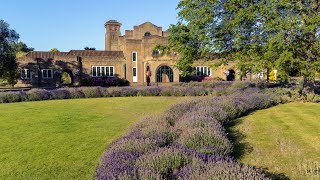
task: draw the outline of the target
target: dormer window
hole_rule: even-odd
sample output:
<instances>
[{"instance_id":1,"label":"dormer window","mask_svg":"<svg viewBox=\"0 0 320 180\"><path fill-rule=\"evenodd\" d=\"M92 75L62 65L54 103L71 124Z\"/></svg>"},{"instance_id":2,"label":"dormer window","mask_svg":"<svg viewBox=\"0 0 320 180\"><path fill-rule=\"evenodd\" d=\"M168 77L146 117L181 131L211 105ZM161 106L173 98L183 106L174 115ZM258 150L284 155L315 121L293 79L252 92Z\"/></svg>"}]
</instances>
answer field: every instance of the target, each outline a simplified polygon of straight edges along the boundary
<instances>
[{"instance_id":1,"label":"dormer window","mask_svg":"<svg viewBox=\"0 0 320 180\"><path fill-rule=\"evenodd\" d=\"M147 32L143 35L146 37L152 36L151 35L151 33L149 32Z\"/></svg>"}]
</instances>

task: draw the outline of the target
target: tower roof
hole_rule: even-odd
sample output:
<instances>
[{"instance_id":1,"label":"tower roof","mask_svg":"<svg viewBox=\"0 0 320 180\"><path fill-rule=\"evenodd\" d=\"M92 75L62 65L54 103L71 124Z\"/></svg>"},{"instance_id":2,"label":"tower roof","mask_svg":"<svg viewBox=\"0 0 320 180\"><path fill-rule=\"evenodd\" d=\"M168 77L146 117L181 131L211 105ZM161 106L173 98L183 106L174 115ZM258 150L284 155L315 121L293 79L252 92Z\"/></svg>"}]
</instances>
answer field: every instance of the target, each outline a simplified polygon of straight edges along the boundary
<instances>
[{"instance_id":1,"label":"tower roof","mask_svg":"<svg viewBox=\"0 0 320 180\"><path fill-rule=\"evenodd\" d=\"M119 26L123 25L116 20L110 20L106 22L105 25L105 26L110 25L119 25Z\"/></svg>"}]
</instances>

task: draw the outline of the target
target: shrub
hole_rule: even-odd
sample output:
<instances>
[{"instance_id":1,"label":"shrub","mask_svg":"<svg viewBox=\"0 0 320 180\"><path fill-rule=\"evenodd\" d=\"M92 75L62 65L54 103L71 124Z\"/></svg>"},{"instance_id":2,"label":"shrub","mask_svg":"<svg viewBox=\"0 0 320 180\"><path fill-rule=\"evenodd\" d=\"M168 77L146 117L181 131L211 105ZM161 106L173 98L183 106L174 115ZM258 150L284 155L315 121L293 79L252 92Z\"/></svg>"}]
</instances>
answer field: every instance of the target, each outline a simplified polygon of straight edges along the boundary
<instances>
[{"instance_id":1,"label":"shrub","mask_svg":"<svg viewBox=\"0 0 320 180\"><path fill-rule=\"evenodd\" d=\"M214 129L216 128L185 128L182 132L178 139L175 141L179 144L183 145L197 152L208 154L225 156L231 153L232 146L228 139L226 137L224 133L218 131Z\"/></svg>"},{"instance_id":2,"label":"shrub","mask_svg":"<svg viewBox=\"0 0 320 180\"><path fill-rule=\"evenodd\" d=\"M137 96L160 96L161 90L162 90L161 87L148 87L144 88L139 88L137 94Z\"/></svg>"},{"instance_id":3,"label":"shrub","mask_svg":"<svg viewBox=\"0 0 320 180\"><path fill-rule=\"evenodd\" d=\"M156 117L152 119L147 119L139 124L137 127L140 132L139 136L143 138L146 138L151 139L155 141L158 147L161 147L169 145L179 136L179 132L174 129L170 124L160 117ZM136 132L138 130L136 130L132 132Z\"/></svg>"},{"instance_id":4,"label":"shrub","mask_svg":"<svg viewBox=\"0 0 320 180\"><path fill-rule=\"evenodd\" d=\"M104 91L104 89L99 87L82 87L78 88L79 91L83 93L85 98L92 98L103 97Z\"/></svg>"},{"instance_id":5,"label":"shrub","mask_svg":"<svg viewBox=\"0 0 320 180\"><path fill-rule=\"evenodd\" d=\"M160 174L162 179L174 179L175 175L175 173L188 164L192 162L192 156L191 156L180 149L171 147L164 147L166 148L161 148L154 151L152 151L138 158L135 164L138 168L142 170L147 169L145 170L150 170L158 174Z\"/></svg>"},{"instance_id":6,"label":"shrub","mask_svg":"<svg viewBox=\"0 0 320 180\"><path fill-rule=\"evenodd\" d=\"M219 161L215 161L204 164L189 166L186 167L179 172L179 179L205 180L210 179L226 179L239 180L248 179L252 180L256 179L267 180L269 179L259 170L253 167L248 166L246 165L242 165L233 161L229 160L221 160Z\"/></svg>"},{"instance_id":7,"label":"shrub","mask_svg":"<svg viewBox=\"0 0 320 180\"><path fill-rule=\"evenodd\" d=\"M101 161L102 165L97 168L95 178L98 179L117 179L118 176L124 173L132 177L134 175L135 169L134 164L135 160L141 155L139 153L126 151L109 151L104 157Z\"/></svg>"},{"instance_id":8,"label":"shrub","mask_svg":"<svg viewBox=\"0 0 320 180\"><path fill-rule=\"evenodd\" d=\"M19 102L24 100L25 99L25 95L24 97L23 94L19 92L3 92L1 93L0 94L0 103L4 103Z\"/></svg>"},{"instance_id":9,"label":"shrub","mask_svg":"<svg viewBox=\"0 0 320 180\"><path fill-rule=\"evenodd\" d=\"M254 86L252 83L243 81L236 81L231 84L231 88L236 88L243 89L251 87L255 87Z\"/></svg>"},{"instance_id":10,"label":"shrub","mask_svg":"<svg viewBox=\"0 0 320 180\"><path fill-rule=\"evenodd\" d=\"M80 85L83 86L91 86L92 84L92 78L85 78L80 80Z\"/></svg>"},{"instance_id":11,"label":"shrub","mask_svg":"<svg viewBox=\"0 0 320 180\"><path fill-rule=\"evenodd\" d=\"M130 82L128 80L117 77L89 77L91 78L86 78L81 80L80 83L83 86L99 86L104 87L121 86L129 86L130 84Z\"/></svg>"},{"instance_id":12,"label":"shrub","mask_svg":"<svg viewBox=\"0 0 320 180\"><path fill-rule=\"evenodd\" d=\"M42 89L31 89L31 90L26 92L28 102L29 101L35 101L46 100L50 99L50 92L46 90Z\"/></svg>"},{"instance_id":13,"label":"shrub","mask_svg":"<svg viewBox=\"0 0 320 180\"><path fill-rule=\"evenodd\" d=\"M66 89L54 89L56 90L52 90L50 93L50 99L70 99L71 97L71 96L70 92Z\"/></svg>"},{"instance_id":14,"label":"shrub","mask_svg":"<svg viewBox=\"0 0 320 180\"><path fill-rule=\"evenodd\" d=\"M139 138L129 137L125 137L116 141L111 145L110 149L112 149L112 151L120 151L131 152L144 153L147 151L156 147L156 141L148 138Z\"/></svg>"},{"instance_id":15,"label":"shrub","mask_svg":"<svg viewBox=\"0 0 320 180\"><path fill-rule=\"evenodd\" d=\"M85 94L78 88L66 88L66 89L70 94L70 98L74 99L77 98L84 98L85 96Z\"/></svg>"}]
</instances>

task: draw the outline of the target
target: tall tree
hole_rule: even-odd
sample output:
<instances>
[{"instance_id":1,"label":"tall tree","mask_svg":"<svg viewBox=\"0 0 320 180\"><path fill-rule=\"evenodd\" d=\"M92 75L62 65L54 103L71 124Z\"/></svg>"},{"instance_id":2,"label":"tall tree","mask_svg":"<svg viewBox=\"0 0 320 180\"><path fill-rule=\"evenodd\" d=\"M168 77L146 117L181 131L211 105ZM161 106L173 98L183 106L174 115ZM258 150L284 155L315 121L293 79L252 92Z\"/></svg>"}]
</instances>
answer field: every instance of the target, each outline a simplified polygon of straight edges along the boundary
<instances>
[{"instance_id":1,"label":"tall tree","mask_svg":"<svg viewBox=\"0 0 320 180\"><path fill-rule=\"evenodd\" d=\"M14 43L14 49L16 53L16 57L18 57L16 58L24 56L25 54L31 51L34 51L34 48L30 47L29 47L24 43L20 41L16 43Z\"/></svg>"},{"instance_id":2,"label":"tall tree","mask_svg":"<svg viewBox=\"0 0 320 180\"><path fill-rule=\"evenodd\" d=\"M178 5L179 13L178 12L179 21L177 25L171 26L170 31L174 32L169 39L169 44L178 51L181 56L178 67L180 62L190 62L190 59L208 59L214 54L223 60L216 64L219 65L232 61L236 61L240 70L244 74L249 71L260 72L266 69L277 68L280 75L285 79L295 71L302 75L307 80L311 80L317 70L319 72L319 34L320 17L319 10L319 4L318 0L298 0L294 1L284 0L246 0L242 1L234 0L181 0ZM188 54L192 57L185 58L188 52L180 48L184 46L191 48L194 53ZM180 39L184 37L188 37L183 41ZM178 45L178 48L173 47L172 45Z\"/></svg>"},{"instance_id":3,"label":"tall tree","mask_svg":"<svg viewBox=\"0 0 320 180\"><path fill-rule=\"evenodd\" d=\"M14 30L10 29L9 28L9 24L2 20L0 20L0 78L5 79L7 80L9 84L14 85L16 81L17 71L17 66L16 61L15 50L13 44L18 41L19 36Z\"/></svg>"}]
</instances>

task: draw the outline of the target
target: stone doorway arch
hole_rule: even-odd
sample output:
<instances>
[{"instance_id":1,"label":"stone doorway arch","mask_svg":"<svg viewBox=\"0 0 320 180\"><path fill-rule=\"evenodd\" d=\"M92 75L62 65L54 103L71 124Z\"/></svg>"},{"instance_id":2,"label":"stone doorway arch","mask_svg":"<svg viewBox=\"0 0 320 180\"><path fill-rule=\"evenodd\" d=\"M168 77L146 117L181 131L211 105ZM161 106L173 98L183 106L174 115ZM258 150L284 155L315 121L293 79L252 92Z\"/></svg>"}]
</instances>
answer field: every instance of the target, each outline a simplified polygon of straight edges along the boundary
<instances>
[{"instance_id":1,"label":"stone doorway arch","mask_svg":"<svg viewBox=\"0 0 320 180\"><path fill-rule=\"evenodd\" d=\"M230 69L228 74L227 77L227 81L235 81L235 71L232 69Z\"/></svg>"},{"instance_id":2,"label":"stone doorway arch","mask_svg":"<svg viewBox=\"0 0 320 180\"><path fill-rule=\"evenodd\" d=\"M74 83L74 79L73 72L69 69L64 69L61 74L61 81L62 85L73 85Z\"/></svg>"},{"instance_id":3,"label":"stone doorway arch","mask_svg":"<svg viewBox=\"0 0 320 180\"><path fill-rule=\"evenodd\" d=\"M173 72L172 68L166 65L161 65L157 68L156 75L156 82L162 82L164 83L169 82L173 82Z\"/></svg>"}]
</instances>

